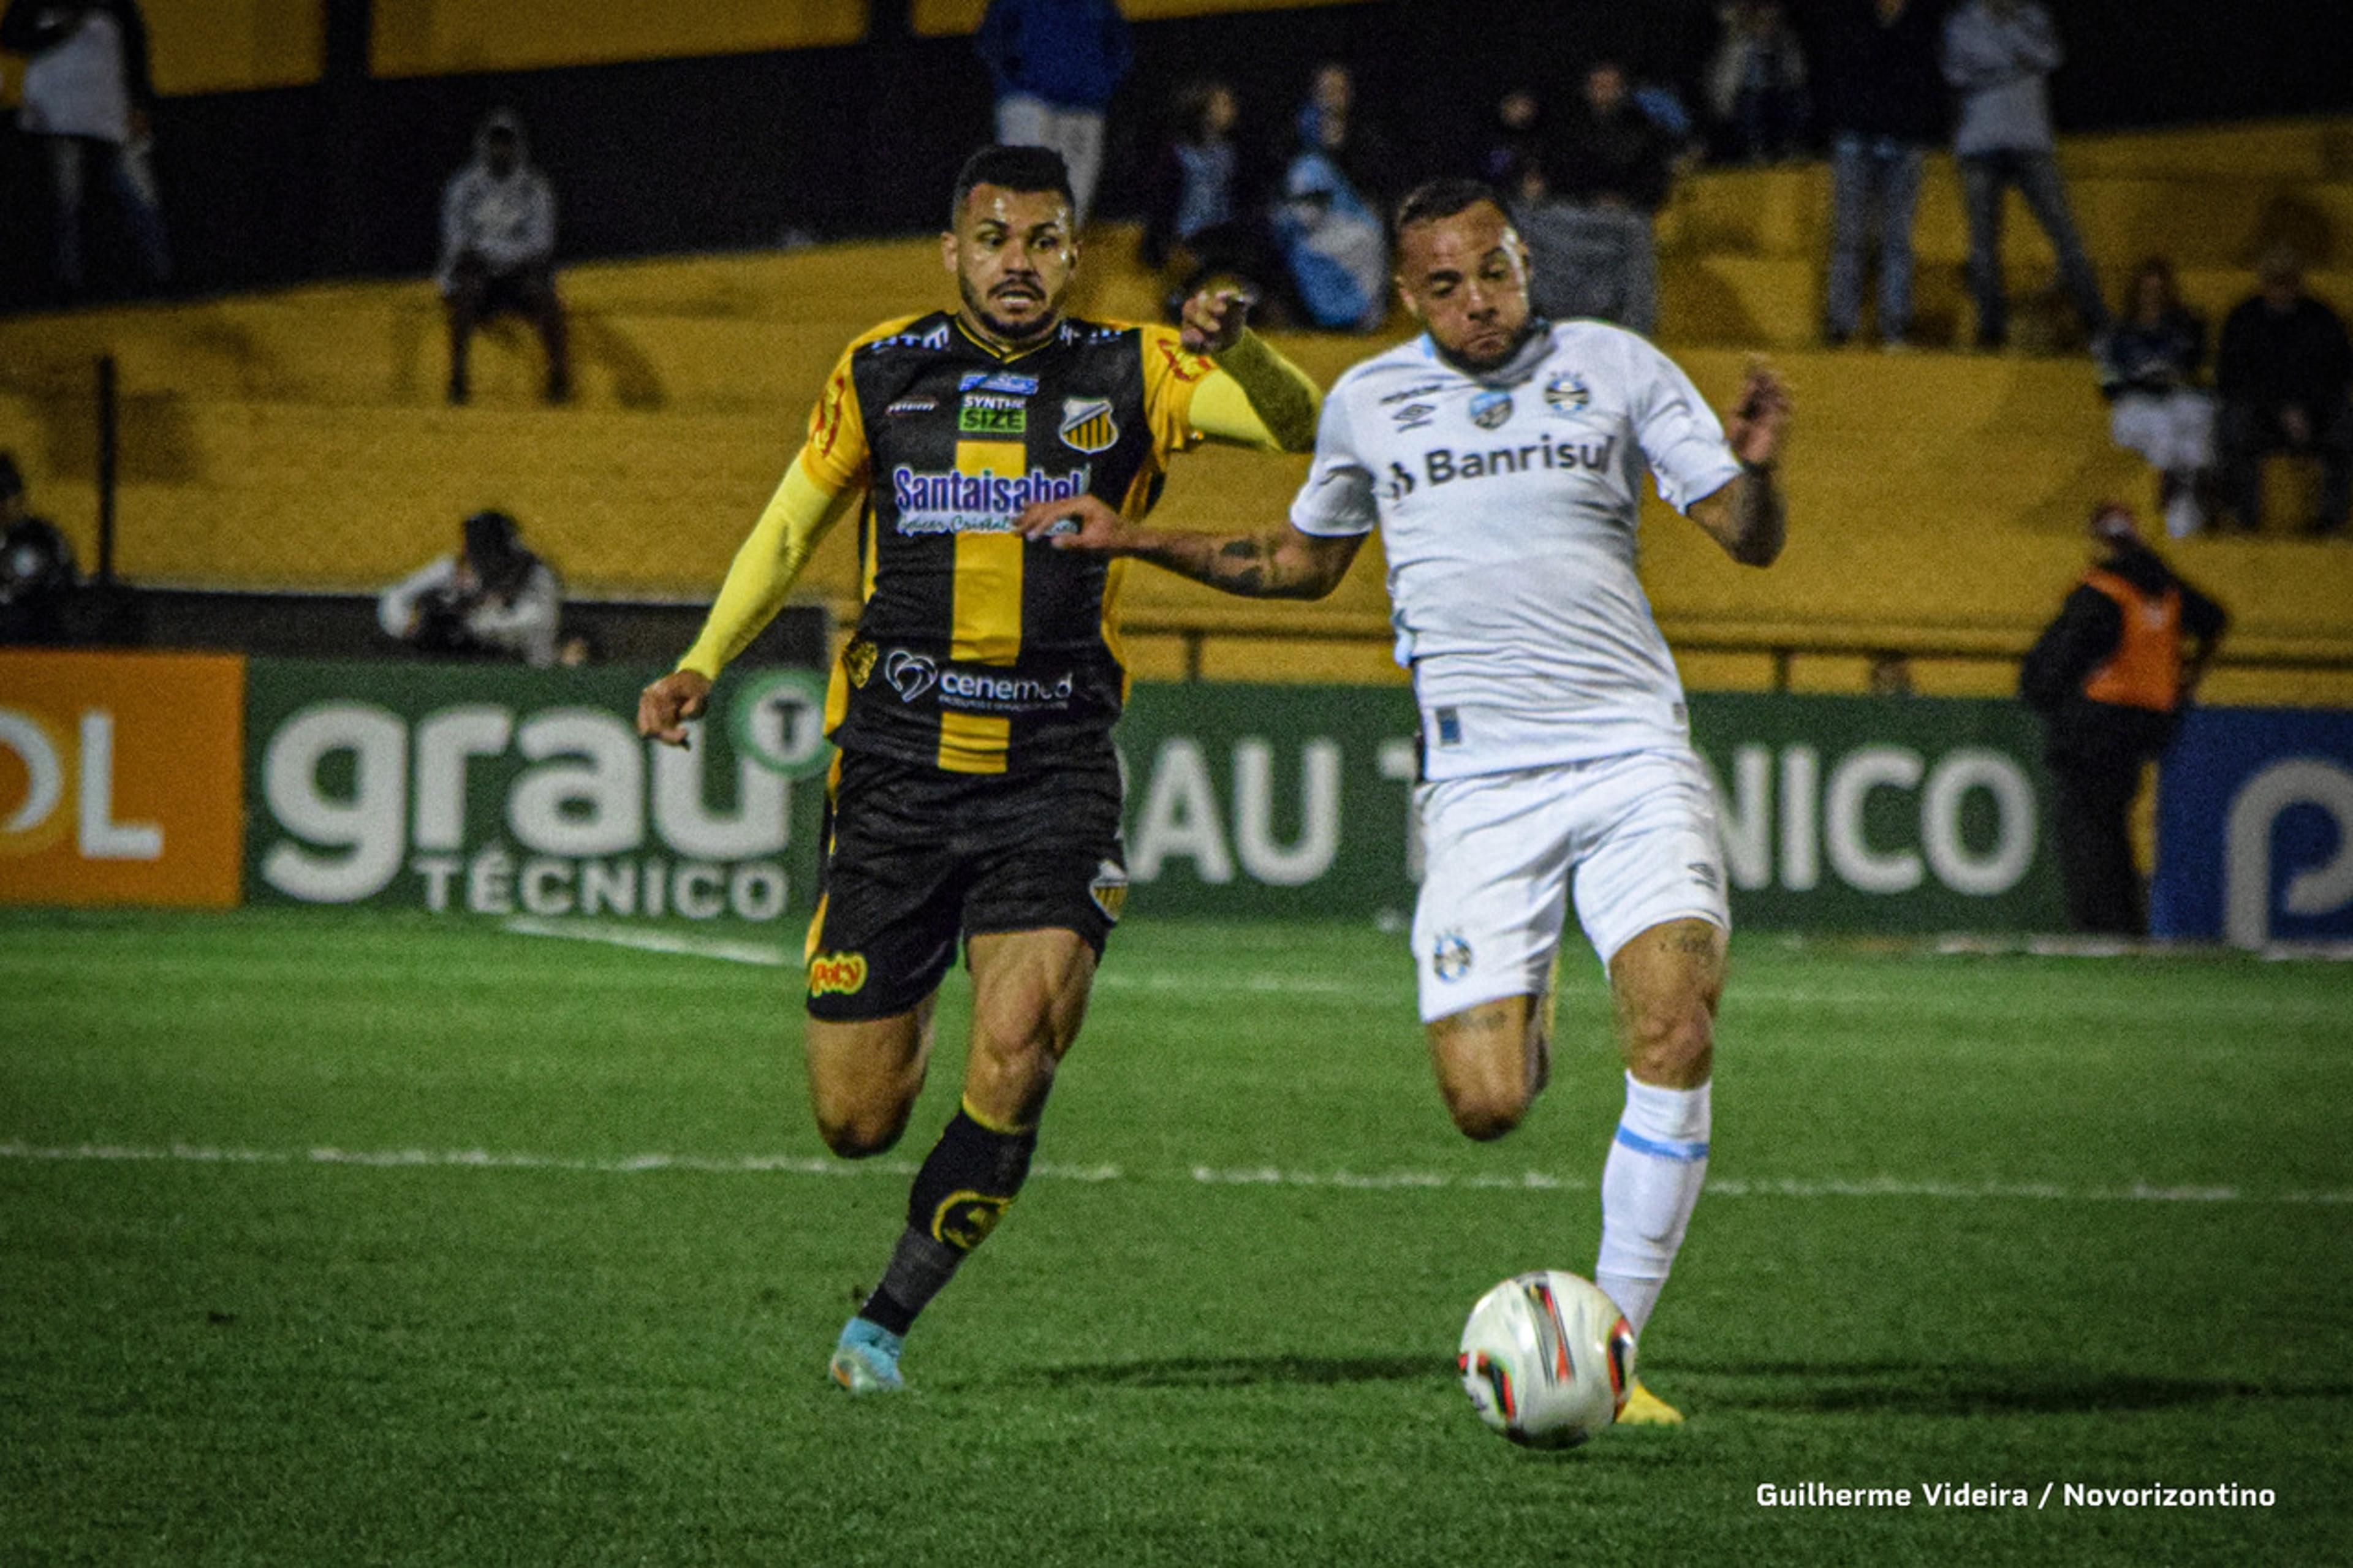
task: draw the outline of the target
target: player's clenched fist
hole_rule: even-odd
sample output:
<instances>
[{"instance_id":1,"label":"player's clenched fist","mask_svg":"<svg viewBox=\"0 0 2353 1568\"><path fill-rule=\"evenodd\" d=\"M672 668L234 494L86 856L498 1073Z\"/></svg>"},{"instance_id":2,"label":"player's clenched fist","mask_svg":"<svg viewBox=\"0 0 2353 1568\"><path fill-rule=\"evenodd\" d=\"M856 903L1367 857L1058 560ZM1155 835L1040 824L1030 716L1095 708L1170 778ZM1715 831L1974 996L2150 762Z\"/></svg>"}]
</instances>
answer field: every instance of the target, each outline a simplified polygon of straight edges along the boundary
<instances>
[{"instance_id":1,"label":"player's clenched fist","mask_svg":"<svg viewBox=\"0 0 2353 1568\"><path fill-rule=\"evenodd\" d=\"M701 717L707 708L712 681L695 670L677 670L648 686L641 694L637 726L641 736L681 746L687 745L686 721Z\"/></svg>"},{"instance_id":2,"label":"player's clenched fist","mask_svg":"<svg viewBox=\"0 0 2353 1568\"><path fill-rule=\"evenodd\" d=\"M1187 300L1180 316L1180 339L1185 349L1195 353L1218 354L1233 346L1246 328L1250 310L1256 301L1248 291L1228 287L1201 289Z\"/></svg>"}]
</instances>

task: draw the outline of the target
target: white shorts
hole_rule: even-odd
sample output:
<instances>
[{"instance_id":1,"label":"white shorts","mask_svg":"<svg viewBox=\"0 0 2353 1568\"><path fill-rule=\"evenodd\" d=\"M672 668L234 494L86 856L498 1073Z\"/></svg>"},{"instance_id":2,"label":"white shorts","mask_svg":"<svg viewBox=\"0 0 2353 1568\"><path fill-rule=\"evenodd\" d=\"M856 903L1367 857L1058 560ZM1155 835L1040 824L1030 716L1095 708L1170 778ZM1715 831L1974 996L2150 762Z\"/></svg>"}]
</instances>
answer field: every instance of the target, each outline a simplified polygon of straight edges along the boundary
<instances>
[{"instance_id":1,"label":"white shorts","mask_svg":"<svg viewBox=\"0 0 2353 1568\"><path fill-rule=\"evenodd\" d=\"M1427 1023L1499 998L1548 993L1572 885L1579 922L1605 967L1619 949L1644 930L1674 919L1699 918L1730 930L1725 868L1713 788L1698 758L1687 750L1661 750L1426 784L1417 793L1427 865L1412 930L1421 1017Z\"/></svg>"}]
</instances>

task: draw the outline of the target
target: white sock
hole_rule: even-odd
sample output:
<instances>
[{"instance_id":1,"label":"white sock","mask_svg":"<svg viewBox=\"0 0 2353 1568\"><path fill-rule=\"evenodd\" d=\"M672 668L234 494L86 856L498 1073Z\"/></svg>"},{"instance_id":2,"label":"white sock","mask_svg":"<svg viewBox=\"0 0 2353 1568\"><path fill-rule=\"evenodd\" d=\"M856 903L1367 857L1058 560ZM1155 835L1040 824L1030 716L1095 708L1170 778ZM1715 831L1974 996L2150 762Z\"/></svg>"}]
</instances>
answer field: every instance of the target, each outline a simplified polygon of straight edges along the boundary
<instances>
[{"instance_id":1,"label":"white sock","mask_svg":"<svg viewBox=\"0 0 2353 1568\"><path fill-rule=\"evenodd\" d=\"M1621 1310L1639 1338L1647 1322L1682 1242L1704 1176L1710 1128L1710 1086L1683 1091L1640 1082L1628 1073L1626 1107L1607 1159L1601 1184L1603 1223L1595 1279Z\"/></svg>"}]
</instances>

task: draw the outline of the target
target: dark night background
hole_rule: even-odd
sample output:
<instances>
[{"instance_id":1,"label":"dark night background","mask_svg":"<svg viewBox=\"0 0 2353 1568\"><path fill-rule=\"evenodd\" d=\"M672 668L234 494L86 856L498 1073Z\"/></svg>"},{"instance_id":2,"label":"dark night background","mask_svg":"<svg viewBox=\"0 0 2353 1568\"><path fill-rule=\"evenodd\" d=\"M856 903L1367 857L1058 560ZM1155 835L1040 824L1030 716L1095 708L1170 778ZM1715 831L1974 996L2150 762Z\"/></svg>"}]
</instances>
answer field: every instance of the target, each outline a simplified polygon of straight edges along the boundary
<instances>
[{"instance_id":1,"label":"dark night background","mask_svg":"<svg viewBox=\"0 0 2353 1568\"><path fill-rule=\"evenodd\" d=\"M166 99L157 114L158 166L185 292L331 276L421 273L431 266L439 186L467 155L472 124L492 104L520 109L563 203L563 253L568 259L770 246L790 230L825 239L935 228L947 181L963 154L988 134L989 87L967 39L913 37L904 0L876 0L868 40L857 47L494 74L380 80L367 76L368 0L328 0L326 75L312 87ZM1500 0L1388 0L1136 25L1137 67L1114 107L1101 210L1115 217L1127 208L1124 181L1172 90L1187 78L1215 74L1240 89L1253 133L1270 139L1297 100L1312 64L1330 58L1356 67L1363 103L1424 174L1450 165L1472 145L1498 92L1522 82L1565 100L1583 64L1609 54L1690 89L1716 31L1711 0L1508 4ZM2071 0L2053 7L2070 55L2053 87L2062 132L2213 122L2353 110L2353 76L2340 49L2319 46L2344 23L2343 0L2287 0L2226 7L2197 0ZM35 299L47 226L43 176L11 126L0 137L0 306ZM104 229L111 204L95 200L90 215Z\"/></svg>"}]
</instances>

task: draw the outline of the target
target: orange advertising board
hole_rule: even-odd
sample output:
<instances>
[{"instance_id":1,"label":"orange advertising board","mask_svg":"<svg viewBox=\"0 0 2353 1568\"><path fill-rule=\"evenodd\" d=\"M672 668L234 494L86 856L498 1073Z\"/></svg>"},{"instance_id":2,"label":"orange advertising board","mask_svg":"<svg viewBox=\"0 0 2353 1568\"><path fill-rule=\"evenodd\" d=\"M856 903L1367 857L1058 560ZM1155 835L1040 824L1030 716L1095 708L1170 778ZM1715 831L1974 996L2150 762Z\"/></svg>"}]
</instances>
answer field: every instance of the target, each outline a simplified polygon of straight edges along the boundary
<instances>
[{"instance_id":1,"label":"orange advertising board","mask_svg":"<svg viewBox=\"0 0 2353 1568\"><path fill-rule=\"evenodd\" d=\"M0 903L232 906L240 899L243 832L242 783L245 662L240 657L0 650Z\"/></svg>"}]
</instances>

